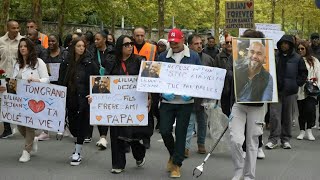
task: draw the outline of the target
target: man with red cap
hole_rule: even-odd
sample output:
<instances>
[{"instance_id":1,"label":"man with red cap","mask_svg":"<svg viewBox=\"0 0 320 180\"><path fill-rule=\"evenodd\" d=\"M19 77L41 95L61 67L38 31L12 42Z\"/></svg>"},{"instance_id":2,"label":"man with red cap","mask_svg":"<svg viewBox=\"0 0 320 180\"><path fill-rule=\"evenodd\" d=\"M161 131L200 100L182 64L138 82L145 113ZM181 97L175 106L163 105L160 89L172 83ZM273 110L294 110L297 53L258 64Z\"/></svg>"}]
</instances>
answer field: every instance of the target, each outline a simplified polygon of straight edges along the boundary
<instances>
[{"instance_id":1,"label":"man with red cap","mask_svg":"<svg viewBox=\"0 0 320 180\"><path fill-rule=\"evenodd\" d=\"M171 172L170 177L175 178L181 177L180 168L184 159L184 155L186 139L186 135L190 117L193 107L194 100L191 96L182 95L182 96L171 93L161 93L162 99L160 107L160 132L163 139L164 143L167 148L169 152L170 156L169 160L167 164L167 170ZM184 35L180 30L175 28L170 31L168 35L168 42L170 43L170 47L168 51L161 53L159 57L159 61L170 63L185 64L190 64L201 65L200 57L196 52L189 49L184 43ZM175 135L176 140L175 142L172 134L173 126L176 119Z\"/></svg>"}]
</instances>

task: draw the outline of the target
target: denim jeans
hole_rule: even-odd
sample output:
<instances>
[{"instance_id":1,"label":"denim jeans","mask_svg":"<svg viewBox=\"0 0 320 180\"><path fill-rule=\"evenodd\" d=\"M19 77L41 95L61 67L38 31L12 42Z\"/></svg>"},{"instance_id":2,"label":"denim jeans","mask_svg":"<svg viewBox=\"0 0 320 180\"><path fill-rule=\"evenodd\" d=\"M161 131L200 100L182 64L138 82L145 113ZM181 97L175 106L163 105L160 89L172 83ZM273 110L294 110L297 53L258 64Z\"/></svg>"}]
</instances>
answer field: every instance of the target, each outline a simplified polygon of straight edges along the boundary
<instances>
[{"instance_id":1,"label":"denim jeans","mask_svg":"<svg viewBox=\"0 0 320 180\"><path fill-rule=\"evenodd\" d=\"M197 122L197 144L204 145L205 143L206 134L207 126L207 116L203 109L199 111L193 111L191 114L189 123L188 128L186 139L186 143L185 147L186 149L190 149L192 136L193 131L195 126L195 122Z\"/></svg>"}]
</instances>

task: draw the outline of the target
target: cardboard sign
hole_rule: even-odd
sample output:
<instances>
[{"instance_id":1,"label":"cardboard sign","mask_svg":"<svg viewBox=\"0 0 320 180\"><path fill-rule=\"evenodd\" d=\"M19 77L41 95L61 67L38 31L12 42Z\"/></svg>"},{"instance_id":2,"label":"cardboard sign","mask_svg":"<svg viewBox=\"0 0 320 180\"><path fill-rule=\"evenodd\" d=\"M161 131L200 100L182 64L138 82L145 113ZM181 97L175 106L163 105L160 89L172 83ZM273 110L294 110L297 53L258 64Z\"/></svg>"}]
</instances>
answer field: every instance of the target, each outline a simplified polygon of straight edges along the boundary
<instances>
[{"instance_id":1,"label":"cardboard sign","mask_svg":"<svg viewBox=\"0 0 320 180\"><path fill-rule=\"evenodd\" d=\"M228 29L247 28L254 28L254 1L226 1L225 8L225 13L226 11L225 18L225 28Z\"/></svg>"},{"instance_id":2,"label":"cardboard sign","mask_svg":"<svg viewBox=\"0 0 320 180\"><path fill-rule=\"evenodd\" d=\"M8 83L7 89L7 93L1 94L1 103L0 120L6 122L38 129L40 129L57 132L64 132L65 117L66 97L66 87L43 83L33 82L29 83L25 80L19 80L11 79Z\"/></svg>"},{"instance_id":3,"label":"cardboard sign","mask_svg":"<svg viewBox=\"0 0 320 180\"><path fill-rule=\"evenodd\" d=\"M47 66L48 66L48 70L49 78L50 82L54 81L58 81L59 75L60 63L48 63Z\"/></svg>"},{"instance_id":4,"label":"cardboard sign","mask_svg":"<svg viewBox=\"0 0 320 180\"><path fill-rule=\"evenodd\" d=\"M225 69L216 68L212 67L196 65L185 64L181 64L171 63L145 61L141 63L137 90L143 92L166 93L173 93L177 95L185 95L193 97L197 97L213 99L220 99L223 88L226 71Z\"/></svg>"},{"instance_id":5,"label":"cardboard sign","mask_svg":"<svg viewBox=\"0 0 320 180\"><path fill-rule=\"evenodd\" d=\"M257 30L260 31L264 34L266 38L273 39L274 41L274 49L277 49L276 45L277 43L285 33L284 31L270 30ZM240 36L246 31L244 30L248 30L245 28L239 28L239 36Z\"/></svg>"},{"instance_id":6,"label":"cardboard sign","mask_svg":"<svg viewBox=\"0 0 320 180\"><path fill-rule=\"evenodd\" d=\"M281 24L276 24L260 23L255 23L255 29L260 31L261 30L270 30L281 31Z\"/></svg>"},{"instance_id":7,"label":"cardboard sign","mask_svg":"<svg viewBox=\"0 0 320 180\"><path fill-rule=\"evenodd\" d=\"M239 103L262 103L266 102L270 103L274 103L278 102L277 84L277 80L275 64L275 58L273 46L273 40L269 39L243 38L233 38L232 41L234 69L234 83L236 102Z\"/></svg>"},{"instance_id":8,"label":"cardboard sign","mask_svg":"<svg viewBox=\"0 0 320 180\"><path fill-rule=\"evenodd\" d=\"M148 123L148 94L146 93L136 91L138 76L91 76L90 81L91 95L93 99L92 103L90 105L90 124L95 125L122 126L146 126Z\"/></svg>"}]
</instances>

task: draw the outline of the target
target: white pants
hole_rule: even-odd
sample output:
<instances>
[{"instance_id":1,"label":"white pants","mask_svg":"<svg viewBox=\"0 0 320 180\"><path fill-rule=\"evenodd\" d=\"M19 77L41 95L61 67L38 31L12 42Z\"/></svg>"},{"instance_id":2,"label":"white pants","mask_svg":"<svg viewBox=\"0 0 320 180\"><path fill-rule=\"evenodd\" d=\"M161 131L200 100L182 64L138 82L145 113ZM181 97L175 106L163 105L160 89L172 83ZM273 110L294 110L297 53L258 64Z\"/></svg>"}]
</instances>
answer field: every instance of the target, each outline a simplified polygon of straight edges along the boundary
<instances>
[{"instance_id":1,"label":"white pants","mask_svg":"<svg viewBox=\"0 0 320 180\"><path fill-rule=\"evenodd\" d=\"M231 149L232 157L234 168L234 176L232 180L239 180L243 176L245 180L251 180L255 179L256 162L257 156L258 146L259 142L258 137L263 134L263 129L264 119L266 112L266 104L260 107L256 106L250 106L234 103L231 114L233 118L229 124L230 133L231 141ZM245 126L246 128L246 159L243 158L243 151L242 146L244 142L245 138Z\"/></svg>"}]
</instances>

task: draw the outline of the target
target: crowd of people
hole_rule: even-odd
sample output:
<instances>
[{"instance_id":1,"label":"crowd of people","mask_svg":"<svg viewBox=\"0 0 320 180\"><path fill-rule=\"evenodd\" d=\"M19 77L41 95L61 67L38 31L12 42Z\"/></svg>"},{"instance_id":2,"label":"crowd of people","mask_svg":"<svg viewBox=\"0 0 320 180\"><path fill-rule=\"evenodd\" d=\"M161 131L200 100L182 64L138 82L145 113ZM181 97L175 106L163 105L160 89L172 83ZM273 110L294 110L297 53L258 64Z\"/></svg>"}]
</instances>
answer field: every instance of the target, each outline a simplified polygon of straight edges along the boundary
<instances>
[{"instance_id":1,"label":"crowd of people","mask_svg":"<svg viewBox=\"0 0 320 180\"><path fill-rule=\"evenodd\" d=\"M259 77L265 80L265 88L272 87L272 82L277 80L278 103L239 103L235 101L234 79L241 76L233 72L236 65L233 60L232 36L228 35L222 43L218 44L212 36L207 37L207 44L203 41L203 37L197 34L187 36L180 30L175 28L170 31L167 39L161 39L157 42L149 41L145 39L146 30L142 27L135 28L132 36L122 35L116 39L108 30L103 30L94 34L89 31L85 33L78 31L66 36L63 44L61 38L55 34L46 35L40 32L35 21L31 20L27 22L27 34L21 37L19 23L11 19L7 24L7 33L0 38L0 69L4 69L8 78L22 79L34 82L51 83L67 87L67 99L66 103L67 125L64 136L70 131L70 136L75 137L75 146L69 163L74 166L80 165L82 160L81 154L84 143L90 143L92 139L93 126L89 124L91 98L89 84L91 75L139 75L141 61L157 61L171 63L201 65L226 69L226 76L220 102L223 113L227 116L233 117L229 124L231 153L234 166L234 173L233 180L246 179L255 179L256 162L257 158L264 159L262 136L265 123L270 130L268 141L265 145L265 149L273 149L277 147L279 138L283 149L291 149L293 110L294 104L298 105L300 134L297 139L316 140L312 133L312 128L316 126L316 106L319 100L316 96L312 96L305 93L304 86L307 81L311 81L319 86L317 82L320 77L320 42L318 33L313 33L308 40L298 39L290 35L284 35L278 42L275 48L275 60L277 77L272 77L262 66L266 53L260 51L264 45L257 42L249 46L248 58L253 61L260 62L255 68L245 66L242 72L248 74L248 79L243 81L242 87L246 86L246 90L236 88L244 101L249 101L253 99L259 101L270 101L270 96L264 95L247 94L255 89L254 78ZM150 139L155 129L159 131L168 152L167 169L173 179L181 177L180 169L184 159L190 156L192 135L196 132L197 137L198 153L203 154L207 153L205 142L207 131L208 116L203 105L203 99L169 93L149 93L149 101L148 126L144 127L109 126L98 126L100 139L96 144L100 150L106 150L108 145L107 136L110 127L110 140L112 156L112 168L111 172L117 174L122 173L126 165L126 154L131 151L138 167L142 167L146 163L145 153L151 146ZM18 130L25 139L25 143L19 162L29 162L32 153L36 153L38 141L45 141L50 139L49 131L42 131L37 137L33 128L18 125ZM103 77L94 79L93 93L108 93L108 78ZM50 82L48 68L49 63L60 63L58 80ZM141 76L159 78L158 67L147 64ZM246 38L265 38L264 33L253 30L247 30L240 36ZM10 123L4 123L4 130L0 138L9 138L14 134ZM0 85L0 93L9 88L8 82L8 87ZM247 83L252 80L253 84L248 87Z\"/></svg>"}]
</instances>

